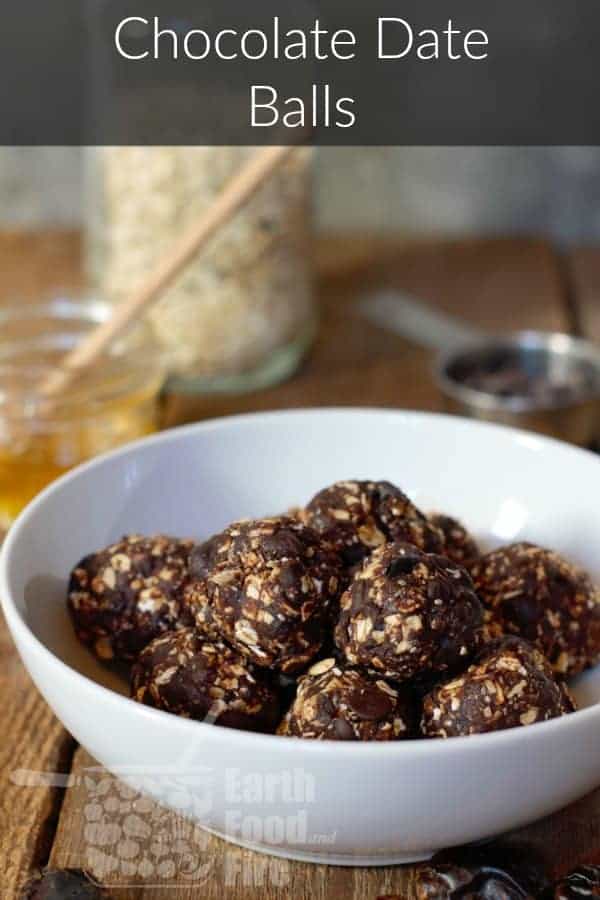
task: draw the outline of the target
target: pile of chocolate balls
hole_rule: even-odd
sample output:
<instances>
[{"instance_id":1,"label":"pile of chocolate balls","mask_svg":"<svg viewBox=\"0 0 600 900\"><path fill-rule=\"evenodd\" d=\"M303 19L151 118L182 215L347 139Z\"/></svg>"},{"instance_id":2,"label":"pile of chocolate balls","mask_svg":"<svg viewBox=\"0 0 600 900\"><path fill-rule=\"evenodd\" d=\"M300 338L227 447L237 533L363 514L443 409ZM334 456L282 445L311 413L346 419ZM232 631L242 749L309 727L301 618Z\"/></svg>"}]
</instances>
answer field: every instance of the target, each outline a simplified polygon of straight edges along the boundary
<instances>
[{"instance_id":1,"label":"pile of chocolate balls","mask_svg":"<svg viewBox=\"0 0 600 900\"><path fill-rule=\"evenodd\" d=\"M571 712L576 708L565 682L600 659L600 595L586 574L553 551L528 543L517 543L483 554L464 526L450 516L422 513L399 488L385 481L342 481L320 491L305 507L282 516L237 522L202 543L165 536L129 536L82 559L71 572L67 602L77 636L100 660L131 663L131 696L140 703L178 715L218 725L301 738L380 741L465 736L532 724Z\"/></svg>"}]
</instances>

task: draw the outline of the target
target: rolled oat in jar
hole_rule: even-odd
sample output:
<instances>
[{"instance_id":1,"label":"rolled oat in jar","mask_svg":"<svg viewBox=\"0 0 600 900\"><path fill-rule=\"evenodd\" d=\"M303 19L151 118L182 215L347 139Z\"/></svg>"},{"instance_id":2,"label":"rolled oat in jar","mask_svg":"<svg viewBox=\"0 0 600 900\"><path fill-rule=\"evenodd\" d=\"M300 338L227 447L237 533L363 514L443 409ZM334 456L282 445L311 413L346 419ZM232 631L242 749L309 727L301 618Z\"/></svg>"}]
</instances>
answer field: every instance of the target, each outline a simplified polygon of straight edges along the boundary
<instances>
[{"instance_id":1,"label":"rolled oat in jar","mask_svg":"<svg viewBox=\"0 0 600 900\"><path fill-rule=\"evenodd\" d=\"M165 349L176 373L191 378L242 374L272 368L282 375L288 348L290 370L312 337L314 321L309 240L309 185L311 149L303 148L294 153L249 202L212 240L196 261L190 265L148 315L159 342ZM241 147L110 147L95 151L93 190L101 207L88 249L102 293L114 302L121 301L142 282L160 257L199 216L235 172L256 149Z\"/></svg>"}]
</instances>

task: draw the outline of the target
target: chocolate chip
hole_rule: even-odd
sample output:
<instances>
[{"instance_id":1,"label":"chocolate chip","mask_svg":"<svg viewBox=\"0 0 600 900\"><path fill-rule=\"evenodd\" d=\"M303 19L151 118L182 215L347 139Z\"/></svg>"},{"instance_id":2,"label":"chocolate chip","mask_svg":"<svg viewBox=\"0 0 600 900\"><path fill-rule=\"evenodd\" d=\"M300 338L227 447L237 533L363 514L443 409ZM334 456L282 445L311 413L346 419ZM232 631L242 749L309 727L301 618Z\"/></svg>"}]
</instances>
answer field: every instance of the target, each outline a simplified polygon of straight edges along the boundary
<instances>
[{"instance_id":1,"label":"chocolate chip","mask_svg":"<svg viewBox=\"0 0 600 900\"><path fill-rule=\"evenodd\" d=\"M281 563L279 571L279 580L283 593L292 592L297 588L298 582L302 577L303 572L301 567L294 561L288 560L285 562Z\"/></svg>"},{"instance_id":2,"label":"chocolate chip","mask_svg":"<svg viewBox=\"0 0 600 900\"><path fill-rule=\"evenodd\" d=\"M304 548L302 543L295 534L287 530L281 529L262 538L261 543L261 550L267 559L275 559L275 560L287 558L292 559L302 556Z\"/></svg>"},{"instance_id":3,"label":"chocolate chip","mask_svg":"<svg viewBox=\"0 0 600 900\"><path fill-rule=\"evenodd\" d=\"M398 557L391 562L388 566L385 573L387 577L394 578L410 573L423 557L414 556L406 554L408 555Z\"/></svg>"},{"instance_id":4,"label":"chocolate chip","mask_svg":"<svg viewBox=\"0 0 600 900\"><path fill-rule=\"evenodd\" d=\"M332 698L323 692L317 697L317 703L319 715L324 718L331 718L335 715L336 709Z\"/></svg>"},{"instance_id":5,"label":"chocolate chip","mask_svg":"<svg viewBox=\"0 0 600 900\"><path fill-rule=\"evenodd\" d=\"M367 582L363 580L357 580L350 586L351 609L351 613L354 614L361 610L365 612L368 608L369 604L370 596L369 586Z\"/></svg>"},{"instance_id":6,"label":"chocolate chip","mask_svg":"<svg viewBox=\"0 0 600 900\"><path fill-rule=\"evenodd\" d=\"M190 559L190 572L197 578L205 578L214 564L214 561L217 549L217 544L216 537L211 537L192 552Z\"/></svg>"},{"instance_id":7,"label":"chocolate chip","mask_svg":"<svg viewBox=\"0 0 600 900\"><path fill-rule=\"evenodd\" d=\"M519 595L503 601L501 605L502 613L508 620L517 622L520 627L525 629L529 626L537 626L543 611L540 608L540 604L536 601L535 597L525 594Z\"/></svg>"},{"instance_id":8,"label":"chocolate chip","mask_svg":"<svg viewBox=\"0 0 600 900\"><path fill-rule=\"evenodd\" d=\"M21 900L105 900L108 895L103 889L92 881L90 876L81 869L57 869L55 870L48 870L32 879L24 886L21 896Z\"/></svg>"},{"instance_id":9,"label":"chocolate chip","mask_svg":"<svg viewBox=\"0 0 600 900\"><path fill-rule=\"evenodd\" d=\"M341 718L336 718L333 723L333 730L337 738L341 740L353 740L355 737L354 732L350 724Z\"/></svg>"},{"instance_id":10,"label":"chocolate chip","mask_svg":"<svg viewBox=\"0 0 600 900\"><path fill-rule=\"evenodd\" d=\"M342 558L346 566L351 568L359 564L364 559L367 554L367 551L364 545L355 540L352 542L342 547L341 554Z\"/></svg>"},{"instance_id":11,"label":"chocolate chip","mask_svg":"<svg viewBox=\"0 0 600 900\"><path fill-rule=\"evenodd\" d=\"M347 699L348 705L357 716L364 720L377 720L382 719L390 715L393 709L393 703L392 698L374 685L359 688L351 692Z\"/></svg>"},{"instance_id":12,"label":"chocolate chip","mask_svg":"<svg viewBox=\"0 0 600 900\"><path fill-rule=\"evenodd\" d=\"M548 571L548 587L551 594L555 594L564 595L569 593L571 589L571 585L569 580L565 574L556 569Z\"/></svg>"},{"instance_id":13,"label":"chocolate chip","mask_svg":"<svg viewBox=\"0 0 600 900\"><path fill-rule=\"evenodd\" d=\"M569 873L566 877L557 882L552 893L552 900L582 900L582 898L596 898L600 897L600 866L592 865L584 865Z\"/></svg>"},{"instance_id":14,"label":"chocolate chip","mask_svg":"<svg viewBox=\"0 0 600 900\"><path fill-rule=\"evenodd\" d=\"M433 578L427 583L426 592L427 599L432 600L438 599L444 600L447 592L445 585L442 581L436 578Z\"/></svg>"},{"instance_id":15,"label":"chocolate chip","mask_svg":"<svg viewBox=\"0 0 600 900\"><path fill-rule=\"evenodd\" d=\"M153 573L154 567L153 560L141 554L137 554L134 558L134 563L135 563L140 575L146 578L150 577Z\"/></svg>"}]
</instances>

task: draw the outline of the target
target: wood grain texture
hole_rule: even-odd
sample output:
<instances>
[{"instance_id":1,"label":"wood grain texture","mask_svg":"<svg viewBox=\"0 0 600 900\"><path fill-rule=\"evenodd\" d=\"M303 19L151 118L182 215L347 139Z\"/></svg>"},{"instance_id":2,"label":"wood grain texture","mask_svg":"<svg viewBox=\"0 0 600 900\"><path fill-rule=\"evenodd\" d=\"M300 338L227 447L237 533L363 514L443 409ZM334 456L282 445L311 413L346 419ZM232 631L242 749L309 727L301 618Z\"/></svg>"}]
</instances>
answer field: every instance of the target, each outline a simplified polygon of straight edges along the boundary
<instances>
[{"instance_id":1,"label":"wood grain texture","mask_svg":"<svg viewBox=\"0 0 600 900\"><path fill-rule=\"evenodd\" d=\"M437 409L441 402L430 377L431 355L396 336L364 322L352 308L356 297L380 284L393 284L486 328L523 327L567 328L568 322L555 258L547 245L530 241L471 241L458 244L411 245L371 240L332 240L318 245L319 289L323 313L319 340L302 370L287 383L259 394L208 401L179 397L169 399L166 411L170 423L229 412L306 405L382 405ZM134 887L114 887L114 900L187 900L192 897L204 900L282 900L289 897L307 900L374 900L379 894L394 893L411 900L411 869L350 869L298 864L251 853L191 830L185 821L121 790L80 748L73 759L72 784L65 792L50 860L53 865L85 866L109 882L115 878L110 859L138 861ZM0 861L4 871L23 873L43 860L46 849L41 835L49 836L61 797L53 788L22 789L10 784L10 772L15 765L40 769L61 768L68 760L70 743L25 676L2 626L0 640L3 661L1 725L9 739L0 750L2 770ZM34 298L52 284L68 286L78 283L77 237L13 235L0 239L0 262L3 272L3 290ZM518 835L541 848L551 848L555 870L562 871L581 859L597 860L600 846L600 792ZM162 887L155 888L156 875L138 871L145 854L150 861L176 862L175 875L165 875ZM190 842L195 850L191 859L196 868L196 884L182 873ZM21 875L13 875L1 894L11 900ZM114 848L124 839L134 843L126 844L124 857Z\"/></svg>"},{"instance_id":2,"label":"wood grain texture","mask_svg":"<svg viewBox=\"0 0 600 900\"><path fill-rule=\"evenodd\" d=\"M61 800L61 789L39 778L36 773L69 773L73 742L37 692L18 659L3 620L0 625L0 654L3 663L0 675L0 728L3 738L0 742L0 858L2 867L1 896L8 899L17 896L18 889L37 866L45 863L49 855Z\"/></svg>"},{"instance_id":3,"label":"wood grain texture","mask_svg":"<svg viewBox=\"0 0 600 900\"><path fill-rule=\"evenodd\" d=\"M291 896L297 900L376 900L380 895L395 894L407 900L415 900L413 885L415 867L347 868L310 865L275 858L241 849L196 829L187 821L130 791L102 770L86 751L79 749L75 756L72 769L72 786L67 791L50 860L51 865L82 867L108 887L116 900L132 900L168 897L174 900L188 900L199 895L205 900L280 900ZM545 859L549 873L556 878L583 862L600 864L600 790L554 815L506 836L508 840L527 846L538 856ZM129 822L133 813L138 819L135 830ZM107 786L99 798L97 789L104 781ZM186 854L191 848L193 852L192 865Z\"/></svg>"},{"instance_id":4,"label":"wood grain texture","mask_svg":"<svg viewBox=\"0 0 600 900\"><path fill-rule=\"evenodd\" d=\"M0 305L18 300L37 301L47 300L61 291L78 292L82 286L81 263L81 237L77 231L55 231L35 233L27 231L1 231L0 236L0 268L2 275L0 286Z\"/></svg>"},{"instance_id":5,"label":"wood grain texture","mask_svg":"<svg viewBox=\"0 0 600 900\"><path fill-rule=\"evenodd\" d=\"M568 269L576 299L580 329L583 336L600 343L600 248L595 247L573 249L568 258Z\"/></svg>"},{"instance_id":6,"label":"wood grain texture","mask_svg":"<svg viewBox=\"0 0 600 900\"><path fill-rule=\"evenodd\" d=\"M0 832L1 896L7 900L17 897L20 886L36 867L46 862L52 843L62 796L61 788L36 777L35 772L68 773L73 749L73 741L53 715L34 687L21 664L4 622L0 618L0 735ZM15 232L0 235L0 268L2 275L0 286L0 304L19 298L30 301L49 296L52 291L79 288L79 238L75 233L35 235Z\"/></svg>"},{"instance_id":7,"label":"wood grain texture","mask_svg":"<svg viewBox=\"0 0 600 900\"><path fill-rule=\"evenodd\" d=\"M81 748L75 755L72 771L73 786L67 790L50 861L51 865L83 867L109 888L115 900L139 900L167 897L176 900L191 900L200 896L205 900L276 900L292 897L297 900L375 900L379 894L395 893L411 898L411 871L403 868L355 869L302 864L244 850L194 828L189 822L153 804L97 769L97 763ZM193 851L192 865L185 854L189 848ZM137 820L134 828L132 816Z\"/></svg>"},{"instance_id":8,"label":"wood grain texture","mask_svg":"<svg viewBox=\"0 0 600 900\"><path fill-rule=\"evenodd\" d=\"M315 347L299 373L291 380L267 390L234 396L192 397L180 395L166 398L165 421L167 425L238 412L305 406L348 405L389 406L433 410L442 408L442 401L432 381L431 369L434 354L366 321L355 309L357 299L384 285L396 287L490 331L533 327L562 330L569 326L561 296L555 258L546 244L534 241L494 240L392 246L391 242L332 240L321 242L316 252L321 326Z\"/></svg>"}]
</instances>

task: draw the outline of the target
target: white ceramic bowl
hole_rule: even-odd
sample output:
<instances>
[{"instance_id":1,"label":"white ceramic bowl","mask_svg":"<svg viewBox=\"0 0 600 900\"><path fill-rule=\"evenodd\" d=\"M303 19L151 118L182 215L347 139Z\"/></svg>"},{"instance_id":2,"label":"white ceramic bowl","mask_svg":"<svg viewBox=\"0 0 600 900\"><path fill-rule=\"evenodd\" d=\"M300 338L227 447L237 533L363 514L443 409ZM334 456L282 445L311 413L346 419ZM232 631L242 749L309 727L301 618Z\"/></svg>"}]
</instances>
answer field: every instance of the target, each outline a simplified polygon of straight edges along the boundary
<instances>
[{"instance_id":1,"label":"white ceramic bowl","mask_svg":"<svg viewBox=\"0 0 600 900\"><path fill-rule=\"evenodd\" d=\"M340 478L386 478L403 487L420 506L459 515L491 545L526 538L556 548L600 576L600 459L585 451L525 433L451 417L416 413L350 410L318 410L255 415L219 420L172 431L137 443L81 467L49 487L23 513L10 532L2 552L1 590L6 618L24 662L43 696L75 738L103 764L169 804L181 806L181 791L173 793L173 779L188 790L186 812L228 839L287 857L338 864L387 864L422 858L443 847L489 837L548 814L600 784L600 671L589 671L575 688L584 709L562 719L494 734L447 740L368 744L305 741L246 733L194 722L141 706L126 698L126 685L96 662L74 639L64 607L67 572L80 557L127 532L164 532L205 537L236 518L275 513L304 502L318 489Z\"/></svg>"}]
</instances>

